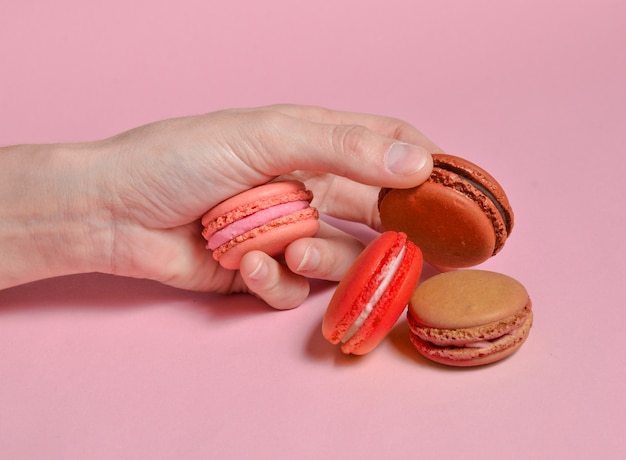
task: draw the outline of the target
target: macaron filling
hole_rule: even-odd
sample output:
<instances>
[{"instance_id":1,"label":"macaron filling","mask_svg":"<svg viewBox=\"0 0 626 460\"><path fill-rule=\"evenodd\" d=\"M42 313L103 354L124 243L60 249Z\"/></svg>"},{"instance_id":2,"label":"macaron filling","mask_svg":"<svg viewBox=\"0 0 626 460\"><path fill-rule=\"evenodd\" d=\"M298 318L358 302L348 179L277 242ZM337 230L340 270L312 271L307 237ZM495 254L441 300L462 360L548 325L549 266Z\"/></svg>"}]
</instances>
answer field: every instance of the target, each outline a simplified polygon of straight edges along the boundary
<instances>
[{"instance_id":1,"label":"macaron filling","mask_svg":"<svg viewBox=\"0 0 626 460\"><path fill-rule=\"evenodd\" d=\"M214 250L235 238L249 231L262 226L273 220L286 216L292 213L309 207L309 201L303 200L300 200L291 202L279 204L259 211L255 213L240 219L226 226L212 235L209 239L207 245L207 249Z\"/></svg>"},{"instance_id":2,"label":"macaron filling","mask_svg":"<svg viewBox=\"0 0 626 460\"><path fill-rule=\"evenodd\" d=\"M341 343L345 343L353 337L365 322L368 318L392 281L401 264L403 258L406 251L406 246L403 246L399 252L385 268L379 276L380 282L378 286L355 321L341 339Z\"/></svg>"}]
</instances>

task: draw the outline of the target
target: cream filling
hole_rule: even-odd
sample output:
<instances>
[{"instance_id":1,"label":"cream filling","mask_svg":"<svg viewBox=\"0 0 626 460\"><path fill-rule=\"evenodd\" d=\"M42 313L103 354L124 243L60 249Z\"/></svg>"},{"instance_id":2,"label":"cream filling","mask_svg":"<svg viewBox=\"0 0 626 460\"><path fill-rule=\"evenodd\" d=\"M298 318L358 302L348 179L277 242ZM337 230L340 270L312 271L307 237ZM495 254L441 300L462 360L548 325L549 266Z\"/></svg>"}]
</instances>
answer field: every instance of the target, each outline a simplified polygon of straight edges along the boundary
<instances>
[{"instance_id":1,"label":"cream filling","mask_svg":"<svg viewBox=\"0 0 626 460\"><path fill-rule=\"evenodd\" d=\"M342 344L350 340L364 323L370 315L378 302L390 284L396 273L404 256L406 247L404 245L398 254L387 267L386 273L379 285L361 312L359 316L346 333L341 340Z\"/></svg>"}]
</instances>

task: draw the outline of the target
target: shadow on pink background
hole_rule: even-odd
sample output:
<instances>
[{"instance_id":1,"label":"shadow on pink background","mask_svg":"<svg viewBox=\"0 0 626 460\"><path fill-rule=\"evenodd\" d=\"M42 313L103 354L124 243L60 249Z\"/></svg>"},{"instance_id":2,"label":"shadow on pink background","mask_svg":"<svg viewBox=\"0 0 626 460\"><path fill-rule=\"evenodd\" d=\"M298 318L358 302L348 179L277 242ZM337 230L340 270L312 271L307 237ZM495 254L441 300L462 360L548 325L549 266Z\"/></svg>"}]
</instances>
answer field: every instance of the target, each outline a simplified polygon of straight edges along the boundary
<instances>
[{"instance_id":1,"label":"shadow on pink background","mask_svg":"<svg viewBox=\"0 0 626 460\"><path fill-rule=\"evenodd\" d=\"M151 282L92 274L47 280L0 292L0 458L404 458L588 458L623 459L626 453L625 424L626 337L623 333L626 272L624 154L626 143L626 3L615 1L522 1L500 2L319 1L296 5L287 1L111 1L99 6L77 1L42 2L28 0L2 5L0 17L0 144L94 140L161 118L282 102L314 104L345 110L380 113L408 120L448 151L481 164L504 185L516 214L515 230L502 253L481 266L514 276L526 285L534 301L535 323L527 344L511 358L492 366L462 370L430 364L411 351L403 318L381 346L365 358L344 357L321 338L320 321L334 285L319 282L307 302L295 311L274 312L253 297L184 292ZM345 227L367 237L359 227Z\"/></svg>"}]
</instances>

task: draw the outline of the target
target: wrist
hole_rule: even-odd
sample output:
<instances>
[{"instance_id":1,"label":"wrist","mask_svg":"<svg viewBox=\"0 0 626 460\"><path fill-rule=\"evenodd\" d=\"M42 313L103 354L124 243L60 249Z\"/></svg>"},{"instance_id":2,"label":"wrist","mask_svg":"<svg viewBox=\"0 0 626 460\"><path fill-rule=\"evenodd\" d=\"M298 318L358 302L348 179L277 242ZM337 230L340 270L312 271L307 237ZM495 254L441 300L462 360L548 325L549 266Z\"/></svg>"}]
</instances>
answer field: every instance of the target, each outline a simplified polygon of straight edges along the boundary
<instances>
[{"instance_id":1,"label":"wrist","mask_svg":"<svg viewBox=\"0 0 626 460\"><path fill-rule=\"evenodd\" d=\"M0 151L0 289L40 279L84 272L107 271L110 262L105 255L111 244L111 224L106 204L98 194L92 165L94 155L90 144L53 145L8 147Z\"/></svg>"}]
</instances>

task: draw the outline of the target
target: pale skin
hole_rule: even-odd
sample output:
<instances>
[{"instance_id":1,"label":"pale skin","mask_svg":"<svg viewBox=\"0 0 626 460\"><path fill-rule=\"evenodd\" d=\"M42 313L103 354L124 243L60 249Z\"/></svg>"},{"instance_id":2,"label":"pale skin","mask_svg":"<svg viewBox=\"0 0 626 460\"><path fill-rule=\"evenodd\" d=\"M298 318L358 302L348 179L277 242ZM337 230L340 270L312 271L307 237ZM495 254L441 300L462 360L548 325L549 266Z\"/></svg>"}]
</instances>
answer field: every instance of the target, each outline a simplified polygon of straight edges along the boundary
<instances>
[{"instance_id":1,"label":"pale skin","mask_svg":"<svg viewBox=\"0 0 626 460\"><path fill-rule=\"evenodd\" d=\"M380 231L376 200L379 187L409 188L422 183L430 174L432 163L431 153L441 150L415 128L402 121L381 116L333 111L318 107L281 105L250 109L227 110L199 116L172 119L149 124L101 141L77 144L31 145L8 146L0 149L0 289L57 276L94 272L154 280L179 288L223 293L250 292L278 310L299 306L309 294L309 279L339 280L364 247L356 238L324 223L317 237L297 240L288 247L281 262L255 250L244 257L239 271L223 270L206 249L199 220L206 211L228 197L278 177L297 178L315 193L313 205L327 215L365 224Z\"/></svg>"}]
</instances>

